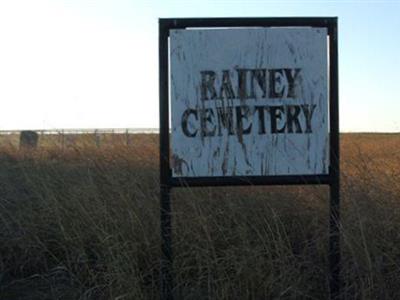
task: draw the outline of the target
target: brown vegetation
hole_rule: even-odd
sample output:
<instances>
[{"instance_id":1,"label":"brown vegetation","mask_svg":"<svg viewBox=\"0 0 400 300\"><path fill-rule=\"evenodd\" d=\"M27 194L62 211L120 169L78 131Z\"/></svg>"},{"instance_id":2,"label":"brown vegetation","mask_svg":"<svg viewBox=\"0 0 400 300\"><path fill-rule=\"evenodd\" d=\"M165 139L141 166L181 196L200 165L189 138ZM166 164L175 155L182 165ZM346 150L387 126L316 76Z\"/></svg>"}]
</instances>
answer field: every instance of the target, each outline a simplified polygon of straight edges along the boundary
<instances>
[{"instance_id":1,"label":"brown vegetation","mask_svg":"<svg viewBox=\"0 0 400 300\"><path fill-rule=\"evenodd\" d=\"M159 297L159 262L160 252L158 174L158 135L133 135L130 146L115 138L97 148L89 136L76 137L74 142L61 147L59 137L42 137L40 149L29 153L18 151L11 137L1 137L0 204L0 299L155 299ZM290 187L247 187L179 189L172 192L173 211L176 293L179 299L327 299L328 188L315 186L294 186ZM400 135L372 134L344 134L341 141L342 165L342 213L343 293L344 299L400 299Z\"/></svg>"}]
</instances>

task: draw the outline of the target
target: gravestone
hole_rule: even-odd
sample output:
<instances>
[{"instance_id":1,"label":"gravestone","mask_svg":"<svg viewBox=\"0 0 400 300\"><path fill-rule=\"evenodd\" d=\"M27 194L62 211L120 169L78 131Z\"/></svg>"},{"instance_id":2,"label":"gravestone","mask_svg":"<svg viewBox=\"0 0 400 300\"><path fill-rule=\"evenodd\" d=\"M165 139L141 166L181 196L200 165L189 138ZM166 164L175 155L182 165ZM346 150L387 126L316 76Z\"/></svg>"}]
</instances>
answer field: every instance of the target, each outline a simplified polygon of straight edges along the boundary
<instances>
[{"instance_id":1,"label":"gravestone","mask_svg":"<svg viewBox=\"0 0 400 300\"><path fill-rule=\"evenodd\" d=\"M19 144L20 150L33 150L37 148L39 139L39 135L34 131L21 131L20 134L20 140Z\"/></svg>"}]
</instances>

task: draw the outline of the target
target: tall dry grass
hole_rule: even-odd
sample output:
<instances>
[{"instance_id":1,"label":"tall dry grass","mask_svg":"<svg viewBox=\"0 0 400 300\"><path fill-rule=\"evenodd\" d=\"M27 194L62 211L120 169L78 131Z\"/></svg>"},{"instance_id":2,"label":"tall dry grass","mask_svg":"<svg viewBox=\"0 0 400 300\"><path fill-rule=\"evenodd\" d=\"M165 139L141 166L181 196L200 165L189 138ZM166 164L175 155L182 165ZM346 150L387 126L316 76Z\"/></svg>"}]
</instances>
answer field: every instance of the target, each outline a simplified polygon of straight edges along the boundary
<instances>
[{"instance_id":1,"label":"tall dry grass","mask_svg":"<svg viewBox=\"0 0 400 300\"><path fill-rule=\"evenodd\" d=\"M160 252L158 174L158 135L134 135L129 147L115 140L97 147L86 136L62 149L56 140L42 141L42 145L35 153L20 153L12 142L1 142L0 196L0 299L154 299L159 297L159 264ZM313 186L294 186L290 187L246 187L175 189L172 194L173 209L175 292L178 299L326 299L328 295L327 249L328 233L328 188ZM341 185L342 207L343 299L400 299L400 135L342 134L342 180Z\"/></svg>"}]
</instances>

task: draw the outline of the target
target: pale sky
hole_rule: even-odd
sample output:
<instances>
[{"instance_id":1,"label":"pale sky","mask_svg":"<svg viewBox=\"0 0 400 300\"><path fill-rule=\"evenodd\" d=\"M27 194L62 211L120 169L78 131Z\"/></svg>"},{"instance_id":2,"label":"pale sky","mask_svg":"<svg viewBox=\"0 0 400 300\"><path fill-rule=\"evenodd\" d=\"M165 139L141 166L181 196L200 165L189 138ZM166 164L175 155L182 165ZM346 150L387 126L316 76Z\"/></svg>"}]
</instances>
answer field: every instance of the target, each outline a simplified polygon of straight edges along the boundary
<instances>
[{"instance_id":1,"label":"pale sky","mask_svg":"<svg viewBox=\"0 0 400 300\"><path fill-rule=\"evenodd\" d=\"M400 93L396 90L400 85L400 1L239 1L201 1L91 0L0 0L0 130L23 129L90 128L158 128L158 17L224 17L339 16L339 57L340 131L400 131Z\"/></svg>"}]
</instances>

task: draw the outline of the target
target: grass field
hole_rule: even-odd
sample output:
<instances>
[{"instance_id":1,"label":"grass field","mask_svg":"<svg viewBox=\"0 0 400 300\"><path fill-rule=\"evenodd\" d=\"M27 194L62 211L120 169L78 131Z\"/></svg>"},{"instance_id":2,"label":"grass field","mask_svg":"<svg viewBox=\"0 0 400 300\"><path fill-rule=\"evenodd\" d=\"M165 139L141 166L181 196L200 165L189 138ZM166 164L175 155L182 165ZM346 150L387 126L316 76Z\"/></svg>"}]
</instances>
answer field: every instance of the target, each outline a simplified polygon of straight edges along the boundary
<instances>
[{"instance_id":1,"label":"grass field","mask_svg":"<svg viewBox=\"0 0 400 300\"><path fill-rule=\"evenodd\" d=\"M124 138L109 137L97 148L91 136L74 136L61 148L58 137L44 136L37 151L30 153L19 152L16 146L17 136L0 137L0 299L157 299L159 295L159 260L160 254L158 168L158 135L132 135L131 145L124 144ZM328 249L328 188L315 186L293 186L289 187L257 187L201 188L174 190L172 194L176 288L177 299L326 299L328 295L327 255ZM343 290L343 299L400 299L400 134L342 134L341 139L341 163Z\"/></svg>"}]
</instances>

